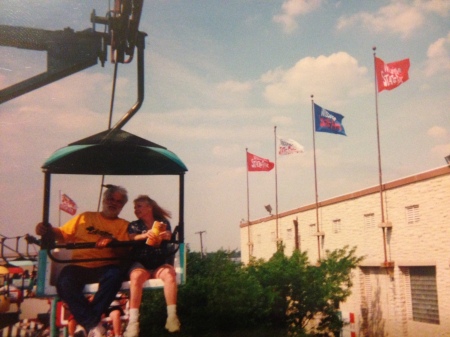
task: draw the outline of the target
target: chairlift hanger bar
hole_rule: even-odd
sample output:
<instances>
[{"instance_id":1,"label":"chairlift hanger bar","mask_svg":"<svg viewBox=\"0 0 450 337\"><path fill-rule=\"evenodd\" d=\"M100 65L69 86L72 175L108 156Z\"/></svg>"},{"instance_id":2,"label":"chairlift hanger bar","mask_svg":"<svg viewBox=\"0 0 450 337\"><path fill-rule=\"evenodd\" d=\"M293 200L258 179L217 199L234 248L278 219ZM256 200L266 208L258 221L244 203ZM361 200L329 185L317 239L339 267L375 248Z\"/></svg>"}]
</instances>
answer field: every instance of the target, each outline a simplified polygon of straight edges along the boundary
<instances>
[{"instance_id":1,"label":"chairlift hanger bar","mask_svg":"<svg viewBox=\"0 0 450 337\"><path fill-rule=\"evenodd\" d=\"M47 71L0 90L0 104L39 88L97 64L98 60L104 65L107 58L106 46L111 45L112 62L129 63L133 58L134 50L139 39L139 33L138 29L142 10L143 0L116 0L115 9L106 17L97 17L94 10L91 16L93 28L78 32L74 32L71 28L57 31L23 27L0 25L0 46L5 46L42 51L47 51ZM106 33L95 32L95 23L107 25Z\"/></svg>"}]
</instances>

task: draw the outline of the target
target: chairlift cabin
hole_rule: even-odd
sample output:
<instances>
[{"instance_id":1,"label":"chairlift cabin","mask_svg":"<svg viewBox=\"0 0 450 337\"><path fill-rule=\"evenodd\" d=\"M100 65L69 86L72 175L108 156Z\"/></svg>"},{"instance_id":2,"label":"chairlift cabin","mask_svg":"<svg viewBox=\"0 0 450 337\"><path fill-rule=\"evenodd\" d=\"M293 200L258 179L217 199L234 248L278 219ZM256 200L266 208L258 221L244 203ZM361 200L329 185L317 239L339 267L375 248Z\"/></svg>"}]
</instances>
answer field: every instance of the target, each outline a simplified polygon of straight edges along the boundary
<instances>
[{"instance_id":1,"label":"chairlift cabin","mask_svg":"<svg viewBox=\"0 0 450 337\"><path fill-rule=\"evenodd\" d=\"M179 208L178 225L174 227L171 243L173 251L178 284L182 284L185 280L184 212L184 175L187 169L177 155L164 147L120 129L111 129L70 144L54 152L42 167L45 177L44 190L43 223L49 223L51 182L52 175L57 174L82 175L131 175L135 176L162 175L174 175L179 177ZM60 245L50 241L46 237L42 237L41 249L39 253L38 266L37 296L44 297L56 295L55 281L62 266L67 263L74 262L66 253L73 249L93 248L96 243L70 244ZM148 288L162 287L162 282L158 280L148 280L144 286ZM117 246L132 245L134 241L112 243L112 247ZM85 292L95 292L97 285L87 285ZM129 283L124 281L122 288L127 289Z\"/></svg>"},{"instance_id":2,"label":"chairlift cabin","mask_svg":"<svg viewBox=\"0 0 450 337\"><path fill-rule=\"evenodd\" d=\"M28 252L30 247L36 245L35 238L27 234L23 236L9 237L0 234L0 330L1 330L18 322L21 311L21 306L25 299L34 296L33 290L35 278L36 254ZM21 253L19 247L21 246L19 240L25 237L26 253ZM15 240L15 245L9 243Z\"/></svg>"}]
</instances>

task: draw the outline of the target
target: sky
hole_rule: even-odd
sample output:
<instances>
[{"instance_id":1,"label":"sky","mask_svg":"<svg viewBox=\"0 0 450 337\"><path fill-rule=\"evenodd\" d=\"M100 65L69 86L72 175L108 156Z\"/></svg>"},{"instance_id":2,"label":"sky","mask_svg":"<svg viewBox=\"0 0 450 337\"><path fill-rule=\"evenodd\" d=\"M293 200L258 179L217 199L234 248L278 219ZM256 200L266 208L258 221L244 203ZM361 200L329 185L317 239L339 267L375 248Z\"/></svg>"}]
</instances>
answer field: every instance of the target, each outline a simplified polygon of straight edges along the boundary
<instances>
[{"instance_id":1,"label":"sky","mask_svg":"<svg viewBox=\"0 0 450 337\"><path fill-rule=\"evenodd\" d=\"M394 89L378 93L378 115L383 183L444 166L444 157L450 154L450 1L430 0L345 0L292 0L282 1L242 0L202 0L194 1L162 0L145 1L139 29L147 34L145 50L145 101L137 113L122 129L161 145L177 154L188 168L185 178L185 240L193 251L200 251L200 231L204 250L240 249L240 222L268 216L264 206L270 204L274 210L277 198L279 213L315 202L314 173L314 152L316 156L319 201L378 185L378 165L374 71L374 52L387 63L410 58L409 81ZM43 177L41 166L54 151L70 143L108 129L114 66L109 60L103 67L99 64L0 105L0 234L8 237L34 233L34 226L42 220ZM69 27L77 32L92 27L90 16L93 8L98 16L104 16L109 8L109 1L53 0L0 0L0 24L57 30ZM78 212L96 210L102 177L53 175L50 220L56 226L68 221L71 215L58 211L59 193L68 194L78 205ZM178 181L176 177L140 177L105 176L105 182L125 186L132 200L140 194L147 194L173 213L172 225L178 222ZM0 46L0 89L46 71L46 53ZM119 64L113 112L113 125L136 103L136 60L129 64ZM316 104L342 115L347 136L316 132L314 151L311 107L311 94ZM277 172L246 172L246 149L253 154L277 162ZM304 153L276 157L275 125L277 137L294 139L304 147ZM133 205L130 201L120 215L127 220L134 220Z\"/></svg>"}]
</instances>

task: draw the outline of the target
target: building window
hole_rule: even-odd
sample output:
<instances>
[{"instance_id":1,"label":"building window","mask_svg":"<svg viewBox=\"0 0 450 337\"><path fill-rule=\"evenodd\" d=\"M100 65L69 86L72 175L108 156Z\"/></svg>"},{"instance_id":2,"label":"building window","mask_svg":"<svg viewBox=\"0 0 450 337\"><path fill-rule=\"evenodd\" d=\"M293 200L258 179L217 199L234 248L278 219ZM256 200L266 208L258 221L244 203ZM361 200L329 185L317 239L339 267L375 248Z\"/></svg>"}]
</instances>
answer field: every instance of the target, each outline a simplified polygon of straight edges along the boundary
<instances>
[{"instance_id":1,"label":"building window","mask_svg":"<svg viewBox=\"0 0 450 337\"><path fill-rule=\"evenodd\" d=\"M341 231L341 220L339 219L335 219L334 221L333 219L332 230L333 228L333 233L340 233Z\"/></svg>"},{"instance_id":2,"label":"building window","mask_svg":"<svg viewBox=\"0 0 450 337\"><path fill-rule=\"evenodd\" d=\"M373 299L377 297L373 293L374 290L372 286L374 284L378 284L383 281L379 279L381 274L379 268L369 267L361 267L361 303L364 310L362 315L364 320L367 321L369 320L369 316L374 307L373 303Z\"/></svg>"},{"instance_id":3,"label":"building window","mask_svg":"<svg viewBox=\"0 0 450 337\"><path fill-rule=\"evenodd\" d=\"M374 213L370 213L368 214L364 214L364 224L365 228L374 228L375 226L375 222Z\"/></svg>"},{"instance_id":4,"label":"building window","mask_svg":"<svg viewBox=\"0 0 450 337\"><path fill-rule=\"evenodd\" d=\"M250 242L248 243L249 251L249 255L252 256L253 256L254 252L254 246L252 242Z\"/></svg>"},{"instance_id":5,"label":"building window","mask_svg":"<svg viewBox=\"0 0 450 337\"><path fill-rule=\"evenodd\" d=\"M311 235L315 235L317 231L316 224L310 224L309 227L309 231Z\"/></svg>"},{"instance_id":6,"label":"building window","mask_svg":"<svg viewBox=\"0 0 450 337\"><path fill-rule=\"evenodd\" d=\"M413 320L416 321L436 324L440 324L436 279L436 270L434 266L430 267L409 267L411 293L412 313Z\"/></svg>"},{"instance_id":7,"label":"building window","mask_svg":"<svg viewBox=\"0 0 450 337\"><path fill-rule=\"evenodd\" d=\"M286 231L286 240L292 240L293 238L293 233L292 228L288 228Z\"/></svg>"},{"instance_id":8,"label":"building window","mask_svg":"<svg viewBox=\"0 0 450 337\"><path fill-rule=\"evenodd\" d=\"M406 216L407 224L412 224L417 223L420 221L419 206L420 205L414 205L406 207Z\"/></svg>"}]
</instances>

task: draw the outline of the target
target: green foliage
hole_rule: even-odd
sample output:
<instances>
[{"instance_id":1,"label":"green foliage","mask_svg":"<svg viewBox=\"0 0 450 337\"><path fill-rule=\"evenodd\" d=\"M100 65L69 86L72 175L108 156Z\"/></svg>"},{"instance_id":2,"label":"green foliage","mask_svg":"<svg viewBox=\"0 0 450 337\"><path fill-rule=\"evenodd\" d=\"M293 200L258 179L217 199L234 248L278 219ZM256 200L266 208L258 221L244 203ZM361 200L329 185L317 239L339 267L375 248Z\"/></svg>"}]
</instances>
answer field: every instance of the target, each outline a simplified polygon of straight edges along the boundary
<instances>
[{"instance_id":1,"label":"green foliage","mask_svg":"<svg viewBox=\"0 0 450 337\"><path fill-rule=\"evenodd\" d=\"M279 249L268 262L262 260L252 261L247 267L248 272L257 280L265 290L266 302L270 309L268 318L272 325L279 326L286 326L286 313L289 303L287 299L291 296L291 284L293 280L304 275L302 271L307 263L307 257L305 253L301 254L297 252L290 258L285 256L283 250L283 246Z\"/></svg>"},{"instance_id":2,"label":"green foliage","mask_svg":"<svg viewBox=\"0 0 450 337\"><path fill-rule=\"evenodd\" d=\"M341 330L342 323L338 315L338 303L344 301L350 294L351 284L351 271L362 259L355 256L355 248L351 249L347 247L327 253L326 257L317 265L310 265L307 254L296 251L288 258L284 253L284 247L280 246L278 250L269 261L254 260L247 266L233 262L231 256L237 252L220 251L208 254L202 258L199 253L187 252L187 283L179 287L178 298L178 313L182 323L181 336L220 336L220 332L232 336L234 331L249 331L263 328L267 330L273 328L283 331L289 331L289 336L306 336L306 326L310 320L318 315L322 318L320 325L316 327L316 333ZM162 291L145 291L141 312L141 336L153 335L166 336L163 329L166 316L165 304Z\"/></svg>"},{"instance_id":3,"label":"green foliage","mask_svg":"<svg viewBox=\"0 0 450 337\"><path fill-rule=\"evenodd\" d=\"M162 290L153 290L149 291L144 291L143 296L140 312L140 324L141 336L164 336L164 327L167 316L167 312L166 307L164 296Z\"/></svg>"},{"instance_id":4,"label":"green foliage","mask_svg":"<svg viewBox=\"0 0 450 337\"><path fill-rule=\"evenodd\" d=\"M243 269L241 264L237 264L230 259L230 253L223 251L217 251L202 259L200 255L195 253L190 253L188 257L187 282L180 290L179 297L180 316L185 317L194 324L190 324L191 332L201 333L207 331L238 329L256 325L266 314L266 306L262 300L264 296L263 289L256 280Z\"/></svg>"},{"instance_id":5,"label":"green foliage","mask_svg":"<svg viewBox=\"0 0 450 337\"><path fill-rule=\"evenodd\" d=\"M305 332L305 328L311 319L317 316L321 317L320 323L316 328L317 332L338 331L342 328L342 322L339 316L339 303L345 301L351 293L350 289L352 285L351 280L351 271L355 268L362 259L355 256L355 252L356 248L350 249L347 247L330 252L326 251L326 258L320 261L319 265L304 265L300 273L299 277L293 277L291 283L290 306L287 312L287 319L291 333Z\"/></svg>"}]
</instances>

